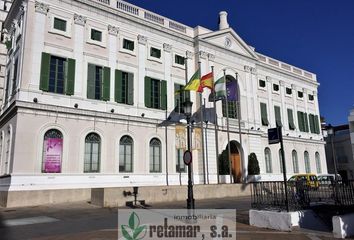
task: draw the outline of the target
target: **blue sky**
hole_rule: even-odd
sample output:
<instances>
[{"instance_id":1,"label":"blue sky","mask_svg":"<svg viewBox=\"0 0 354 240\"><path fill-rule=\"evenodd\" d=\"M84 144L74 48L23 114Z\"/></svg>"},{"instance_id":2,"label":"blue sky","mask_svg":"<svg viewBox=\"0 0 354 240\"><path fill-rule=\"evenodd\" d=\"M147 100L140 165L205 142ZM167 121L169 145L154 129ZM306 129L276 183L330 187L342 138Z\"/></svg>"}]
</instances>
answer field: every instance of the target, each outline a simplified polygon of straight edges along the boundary
<instances>
[{"instance_id":1,"label":"blue sky","mask_svg":"<svg viewBox=\"0 0 354 240\"><path fill-rule=\"evenodd\" d=\"M318 81L321 85L318 90L321 115L325 117L327 122L333 125L346 124L349 112L354 103L354 0L202 0L180 0L176 1L166 0L129 0L128 2L193 27L200 25L216 31L218 27L218 13L223 10L227 11L229 24L240 36L248 44L255 47L256 51L317 74Z\"/></svg>"}]
</instances>

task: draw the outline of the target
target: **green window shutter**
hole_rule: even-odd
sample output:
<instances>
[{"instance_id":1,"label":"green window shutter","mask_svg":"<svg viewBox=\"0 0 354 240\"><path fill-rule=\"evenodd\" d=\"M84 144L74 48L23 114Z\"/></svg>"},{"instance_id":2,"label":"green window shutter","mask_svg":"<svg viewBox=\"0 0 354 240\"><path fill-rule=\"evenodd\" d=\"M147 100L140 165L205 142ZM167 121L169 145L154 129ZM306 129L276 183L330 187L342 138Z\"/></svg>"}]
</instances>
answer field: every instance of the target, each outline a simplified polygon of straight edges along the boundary
<instances>
[{"instance_id":1,"label":"green window shutter","mask_svg":"<svg viewBox=\"0 0 354 240\"><path fill-rule=\"evenodd\" d=\"M276 106L274 106L275 113L276 125L277 127L281 127L282 125L281 116L280 107Z\"/></svg>"},{"instance_id":2,"label":"green window shutter","mask_svg":"<svg viewBox=\"0 0 354 240\"><path fill-rule=\"evenodd\" d=\"M310 132L313 133L315 132L314 121L314 115L313 114L309 114L309 120L310 128Z\"/></svg>"},{"instance_id":3,"label":"green window shutter","mask_svg":"<svg viewBox=\"0 0 354 240\"><path fill-rule=\"evenodd\" d=\"M96 66L92 64L88 64L88 68L87 85L87 98L90 99L95 99L95 86L96 70Z\"/></svg>"},{"instance_id":4,"label":"green window shutter","mask_svg":"<svg viewBox=\"0 0 354 240\"><path fill-rule=\"evenodd\" d=\"M314 116L315 128L315 133L320 134L320 128L319 119L318 115L316 115Z\"/></svg>"},{"instance_id":5,"label":"green window shutter","mask_svg":"<svg viewBox=\"0 0 354 240\"><path fill-rule=\"evenodd\" d=\"M303 132L304 131L303 126L303 121L302 112L298 111L297 113L298 117L298 126L300 131Z\"/></svg>"},{"instance_id":6,"label":"green window shutter","mask_svg":"<svg viewBox=\"0 0 354 240\"><path fill-rule=\"evenodd\" d=\"M102 96L102 100L107 101L111 100L110 99L110 68L108 67L104 67L103 70L103 77L102 82L103 86L102 88L103 92Z\"/></svg>"},{"instance_id":7,"label":"green window shutter","mask_svg":"<svg viewBox=\"0 0 354 240\"><path fill-rule=\"evenodd\" d=\"M292 109L287 109L288 117L289 124L289 128L290 130L294 130L296 128L294 122L293 113Z\"/></svg>"},{"instance_id":8,"label":"green window shutter","mask_svg":"<svg viewBox=\"0 0 354 240\"><path fill-rule=\"evenodd\" d=\"M128 87L127 100L127 104L132 105L134 104L134 74L132 73L128 73Z\"/></svg>"},{"instance_id":9,"label":"green window shutter","mask_svg":"<svg viewBox=\"0 0 354 240\"><path fill-rule=\"evenodd\" d=\"M122 94L122 71L118 70L115 70L115 101L119 103L123 103Z\"/></svg>"},{"instance_id":10,"label":"green window shutter","mask_svg":"<svg viewBox=\"0 0 354 240\"><path fill-rule=\"evenodd\" d=\"M75 77L75 63L76 63L75 59L69 59L71 58L67 59L68 65L67 72L66 85L65 83L66 89L66 95L74 95Z\"/></svg>"},{"instance_id":11,"label":"green window shutter","mask_svg":"<svg viewBox=\"0 0 354 240\"><path fill-rule=\"evenodd\" d=\"M40 77L40 90L47 91L49 90L49 81L50 63L50 54L42 52L41 70Z\"/></svg>"},{"instance_id":12,"label":"green window shutter","mask_svg":"<svg viewBox=\"0 0 354 240\"><path fill-rule=\"evenodd\" d=\"M144 95L145 101L145 105L147 108L151 108L152 107L151 96L152 92L151 91L151 78L146 76L145 79L145 91Z\"/></svg>"},{"instance_id":13,"label":"green window shutter","mask_svg":"<svg viewBox=\"0 0 354 240\"><path fill-rule=\"evenodd\" d=\"M305 129L304 128L305 132L309 132L309 128L308 121L307 113L304 113L304 117Z\"/></svg>"},{"instance_id":14,"label":"green window shutter","mask_svg":"<svg viewBox=\"0 0 354 240\"><path fill-rule=\"evenodd\" d=\"M163 80L161 80L161 84L160 101L160 107L162 110L166 110L167 108L167 81Z\"/></svg>"},{"instance_id":15,"label":"green window shutter","mask_svg":"<svg viewBox=\"0 0 354 240\"><path fill-rule=\"evenodd\" d=\"M260 103L261 111L261 115L262 125L267 126L269 125L269 123L267 115L267 105L264 103Z\"/></svg>"}]
</instances>

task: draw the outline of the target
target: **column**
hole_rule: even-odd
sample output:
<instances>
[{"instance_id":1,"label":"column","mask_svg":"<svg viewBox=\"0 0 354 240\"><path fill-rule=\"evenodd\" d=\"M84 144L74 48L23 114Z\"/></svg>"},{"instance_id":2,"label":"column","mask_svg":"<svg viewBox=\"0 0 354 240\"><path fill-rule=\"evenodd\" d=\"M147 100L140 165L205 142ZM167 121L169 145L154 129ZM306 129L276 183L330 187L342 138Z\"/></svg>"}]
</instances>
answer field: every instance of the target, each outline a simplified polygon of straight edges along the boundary
<instances>
[{"instance_id":1,"label":"column","mask_svg":"<svg viewBox=\"0 0 354 240\"><path fill-rule=\"evenodd\" d=\"M134 94L135 92L137 97L138 95L138 104L137 104L139 108L143 108L145 107L144 100L144 95L145 95L144 91L144 87L145 85L144 80L146 72L145 73L146 53L146 49L147 37L142 35L138 35L138 81L134 81Z\"/></svg>"},{"instance_id":2,"label":"column","mask_svg":"<svg viewBox=\"0 0 354 240\"><path fill-rule=\"evenodd\" d=\"M166 80L167 84L167 109L169 113L172 112L172 111L174 107L174 95L175 97L174 90L174 83L172 80L171 76L172 60L171 53L172 49L172 45L165 43L163 44L164 56L164 80Z\"/></svg>"},{"instance_id":3,"label":"column","mask_svg":"<svg viewBox=\"0 0 354 240\"><path fill-rule=\"evenodd\" d=\"M284 82L282 81L279 82L280 88L281 106L282 123L285 130L287 130L289 129L289 125L288 121L287 112L285 101L285 89Z\"/></svg>"},{"instance_id":4,"label":"column","mask_svg":"<svg viewBox=\"0 0 354 240\"><path fill-rule=\"evenodd\" d=\"M110 81L110 101L113 102L115 101L114 95L115 93L115 73L117 58L117 47L118 45L117 40L118 42L117 37L119 30L119 28L115 26L109 25L108 26L108 38L109 62L109 66L111 70Z\"/></svg>"},{"instance_id":5,"label":"column","mask_svg":"<svg viewBox=\"0 0 354 240\"><path fill-rule=\"evenodd\" d=\"M49 6L50 5L35 1L35 13L32 31L31 35L33 39L31 49L32 47L32 65L31 70L32 68L30 79L30 83L29 87L35 90L39 90L40 71L41 63L41 56L44 49L44 42L45 30L47 14L49 10Z\"/></svg>"},{"instance_id":6,"label":"column","mask_svg":"<svg viewBox=\"0 0 354 240\"><path fill-rule=\"evenodd\" d=\"M74 95L76 96L85 98L86 96L86 92L87 80L83 77L88 75L84 73L84 69L88 69L84 67L85 62L83 54L84 36L84 30L86 22L86 17L82 16L83 15L74 14L74 24L75 29L74 42L74 51L73 56L76 61L75 80L75 84Z\"/></svg>"},{"instance_id":7,"label":"column","mask_svg":"<svg viewBox=\"0 0 354 240\"><path fill-rule=\"evenodd\" d=\"M268 97L268 102L267 106L268 110L268 116L269 126L267 127L274 127L276 126L275 121L274 109L272 99L272 82L270 77L268 76L266 76L267 89Z\"/></svg>"},{"instance_id":8,"label":"column","mask_svg":"<svg viewBox=\"0 0 354 240\"><path fill-rule=\"evenodd\" d=\"M296 128L299 133L300 130L299 129L297 113L298 109L297 111L297 90L294 84L291 85L292 90L293 106L293 113L294 123Z\"/></svg>"}]
</instances>

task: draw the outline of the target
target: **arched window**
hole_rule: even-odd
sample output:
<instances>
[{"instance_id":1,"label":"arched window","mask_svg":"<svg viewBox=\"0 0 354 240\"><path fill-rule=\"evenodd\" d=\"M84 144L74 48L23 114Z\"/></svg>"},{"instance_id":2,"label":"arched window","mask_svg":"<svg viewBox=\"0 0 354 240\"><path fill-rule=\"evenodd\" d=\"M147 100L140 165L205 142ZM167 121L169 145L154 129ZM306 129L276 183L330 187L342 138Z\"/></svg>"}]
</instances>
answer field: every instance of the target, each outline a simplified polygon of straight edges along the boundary
<instances>
[{"instance_id":1,"label":"arched window","mask_svg":"<svg viewBox=\"0 0 354 240\"><path fill-rule=\"evenodd\" d=\"M85 141L85 146L84 167L84 172L87 173L95 172L99 172L100 166L100 157L101 143L101 139L99 135L95 133L90 133L86 136Z\"/></svg>"},{"instance_id":2,"label":"arched window","mask_svg":"<svg viewBox=\"0 0 354 240\"><path fill-rule=\"evenodd\" d=\"M122 172L132 172L133 170L133 139L129 136L125 135L127 136L123 136L120 140L119 151L119 171Z\"/></svg>"},{"instance_id":3,"label":"arched window","mask_svg":"<svg viewBox=\"0 0 354 240\"><path fill-rule=\"evenodd\" d=\"M59 130L55 129L50 129L45 133L43 143L42 172L45 173L60 173L61 171L62 154L63 150L63 136L61 132Z\"/></svg>"},{"instance_id":4,"label":"arched window","mask_svg":"<svg viewBox=\"0 0 354 240\"><path fill-rule=\"evenodd\" d=\"M266 169L266 173L272 173L272 165L271 152L269 148L265 148L264 152L265 154L265 159Z\"/></svg>"},{"instance_id":5,"label":"arched window","mask_svg":"<svg viewBox=\"0 0 354 240\"><path fill-rule=\"evenodd\" d=\"M150 172L161 172L161 142L157 138L153 138L150 142Z\"/></svg>"},{"instance_id":6,"label":"arched window","mask_svg":"<svg viewBox=\"0 0 354 240\"><path fill-rule=\"evenodd\" d=\"M280 172L283 173L283 166L282 155L281 150L280 148L278 152L279 156L279 160Z\"/></svg>"},{"instance_id":7,"label":"arched window","mask_svg":"<svg viewBox=\"0 0 354 240\"><path fill-rule=\"evenodd\" d=\"M299 173L298 158L296 150L293 150L292 153L292 157L293 169L294 173Z\"/></svg>"},{"instance_id":8,"label":"arched window","mask_svg":"<svg viewBox=\"0 0 354 240\"><path fill-rule=\"evenodd\" d=\"M316 167L317 173L322 173L321 165L320 156L320 155L317 151L315 154Z\"/></svg>"},{"instance_id":9,"label":"arched window","mask_svg":"<svg viewBox=\"0 0 354 240\"><path fill-rule=\"evenodd\" d=\"M310 173L311 171L310 163L309 154L306 150L304 153L304 155L305 169L306 173Z\"/></svg>"}]
</instances>

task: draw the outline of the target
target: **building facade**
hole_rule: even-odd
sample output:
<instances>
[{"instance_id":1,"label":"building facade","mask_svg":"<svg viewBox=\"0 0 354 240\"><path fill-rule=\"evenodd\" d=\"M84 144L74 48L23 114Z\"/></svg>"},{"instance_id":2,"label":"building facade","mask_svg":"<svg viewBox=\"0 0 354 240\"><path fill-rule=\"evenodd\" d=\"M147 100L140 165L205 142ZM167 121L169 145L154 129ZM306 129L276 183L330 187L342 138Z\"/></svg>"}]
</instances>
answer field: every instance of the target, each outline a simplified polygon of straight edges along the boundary
<instances>
[{"instance_id":1,"label":"building facade","mask_svg":"<svg viewBox=\"0 0 354 240\"><path fill-rule=\"evenodd\" d=\"M11 4L12 0L0 0L0 30L1 34L0 41L0 102L2 102L5 79L6 60L7 54L7 48L10 44L10 42L5 38L6 34L6 33L3 28L3 24L7 16L8 12L11 7Z\"/></svg>"},{"instance_id":2,"label":"building facade","mask_svg":"<svg viewBox=\"0 0 354 240\"><path fill-rule=\"evenodd\" d=\"M1 159L2 191L12 191L54 189L72 189L102 187L187 184L187 171L182 159L186 144L185 124L171 123L172 112L179 112L183 97L174 94L195 72L200 64L201 75L208 74L213 66L216 80L225 74L228 82L237 81L240 101L240 114L236 114L237 103L229 102L230 124L230 144L228 144L225 105L221 100L216 103L218 130L216 139L213 122L203 124L208 129L202 132L198 122L194 124L192 138L194 184L217 183L217 156L230 146L231 152L233 181L247 180L247 156L253 152L257 155L261 172L257 178L261 180L282 179L279 145L268 145L267 128L283 125L285 156L288 175L303 172L327 172L323 137L320 132L319 109L317 94L319 84L314 74L256 52L254 48L247 45L227 23L227 13L221 11L219 29L214 31L199 26L192 28L167 18L122 1L106 0L15 0L4 25L13 41L7 55L6 83L1 118ZM211 90L205 89L201 96L195 92L190 92L190 98L193 102L193 112L197 112L202 104L207 108L212 108L214 103L207 101ZM236 176L236 171L243 175Z\"/></svg>"}]
</instances>

